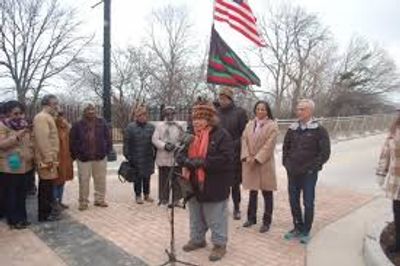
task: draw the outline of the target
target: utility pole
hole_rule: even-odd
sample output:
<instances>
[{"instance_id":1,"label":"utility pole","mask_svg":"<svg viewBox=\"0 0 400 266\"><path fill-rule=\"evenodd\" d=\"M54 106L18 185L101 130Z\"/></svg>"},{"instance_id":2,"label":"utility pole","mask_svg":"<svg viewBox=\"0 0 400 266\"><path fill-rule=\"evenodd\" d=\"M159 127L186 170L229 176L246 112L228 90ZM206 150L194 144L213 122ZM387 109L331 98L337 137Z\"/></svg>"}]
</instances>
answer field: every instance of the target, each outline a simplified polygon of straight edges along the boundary
<instances>
[{"instance_id":1,"label":"utility pole","mask_svg":"<svg viewBox=\"0 0 400 266\"><path fill-rule=\"evenodd\" d=\"M104 17L103 54L103 116L106 121L108 125L111 138L112 138L112 123L111 100L111 47L111 0L103 0L104 6ZM117 157L116 153L114 149L107 155L108 161L116 161ZM102 2L92 6L95 7Z\"/></svg>"}]
</instances>

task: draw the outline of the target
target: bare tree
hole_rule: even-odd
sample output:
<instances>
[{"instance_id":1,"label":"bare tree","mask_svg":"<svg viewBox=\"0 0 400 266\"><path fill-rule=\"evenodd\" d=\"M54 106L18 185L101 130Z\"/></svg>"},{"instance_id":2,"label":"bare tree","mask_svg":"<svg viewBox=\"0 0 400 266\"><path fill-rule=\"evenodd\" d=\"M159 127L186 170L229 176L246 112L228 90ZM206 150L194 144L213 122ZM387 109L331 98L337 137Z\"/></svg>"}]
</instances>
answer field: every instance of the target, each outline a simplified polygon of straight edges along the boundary
<instances>
[{"instance_id":1,"label":"bare tree","mask_svg":"<svg viewBox=\"0 0 400 266\"><path fill-rule=\"evenodd\" d=\"M0 70L3 78L10 79L15 85L10 89L15 92L19 101L24 102L30 97L31 102L35 103L43 87L46 86L49 80L55 77L71 65L77 58L83 48L90 42L91 38L83 37L78 35L78 31L80 24L75 18L75 14L74 10L61 8L59 0L2 0L0 7L0 18L1 22L0 29Z\"/></svg>"},{"instance_id":2,"label":"bare tree","mask_svg":"<svg viewBox=\"0 0 400 266\"><path fill-rule=\"evenodd\" d=\"M332 83L332 87L327 98L330 99L329 106L329 115L366 114L376 112L386 105L385 96L400 88L400 79L398 70L395 63L387 54L385 50L377 46L372 45L364 39L359 37L354 37L351 41L347 50L343 56L339 68L336 72Z\"/></svg>"},{"instance_id":3,"label":"bare tree","mask_svg":"<svg viewBox=\"0 0 400 266\"><path fill-rule=\"evenodd\" d=\"M155 56L154 65L152 73L152 95L155 100L162 101L166 104L179 103L179 99L186 103L186 97L193 97L193 91L199 88L200 84L204 81L204 62L196 59L195 48L193 40L192 26L190 22L188 13L185 8L168 5L151 13L151 19L148 42L148 47Z\"/></svg>"}]
</instances>

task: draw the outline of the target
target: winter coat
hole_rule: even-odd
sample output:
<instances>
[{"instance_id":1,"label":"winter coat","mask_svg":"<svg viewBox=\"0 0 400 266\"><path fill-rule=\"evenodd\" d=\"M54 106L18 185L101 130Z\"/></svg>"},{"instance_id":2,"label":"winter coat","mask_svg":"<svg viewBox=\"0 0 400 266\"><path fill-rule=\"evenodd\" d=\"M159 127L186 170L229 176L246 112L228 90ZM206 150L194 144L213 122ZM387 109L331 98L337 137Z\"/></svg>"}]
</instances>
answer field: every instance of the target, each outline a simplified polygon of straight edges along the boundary
<instances>
[{"instance_id":1,"label":"winter coat","mask_svg":"<svg viewBox=\"0 0 400 266\"><path fill-rule=\"evenodd\" d=\"M34 136L35 158L37 166L37 170L40 178L46 180L56 179L58 175L57 170L58 161L59 157L59 142L58 131L55 122L54 117L44 109L38 114L36 115L33 121ZM43 168L43 164L49 164L50 162L54 165L50 168Z\"/></svg>"},{"instance_id":2,"label":"winter coat","mask_svg":"<svg viewBox=\"0 0 400 266\"><path fill-rule=\"evenodd\" d=\"M329 158L330 154L330 142L328 133L317 121L313 121L308 123L305 129L302 129L299 122L293 123L288 129L284 139L282 157L283 164L286 169L289 176L303 175L310 171L320 171Z\"/></svg>"},{"instance_id":3,"label":"winter coat","mask_svg":"<svg viewBox=\"0 0 400 266\"><path fill-rule=\"evenodd\" d=\"M247 124L242 137L242 148L241 152L242 168L242 184L245 189L254 190L259 190L272 191L277 189L274 152L277 138L279 132L277 122L270 120L260 129L260 131L255 138L254 133L256 123L254 119ZM250 163L245 160L252 157L258 162Z\"/></svg>"},{"instance_id":4,"label":"winter coat","mask_svg":"<svg viewBox=\"0 0 400 266\"><path fill-rule=\"evenodd\" d=\"M169 122L165 121L158 124L155 129L154 133L152 137L152 142L157 149L156 162L157 166L161 167L165 166L169 167L173 166L174 156L173 152L169 152L165 150L166 143L170 143L175 145L179 144L182 138L184 131L183 126L177 122Z\"/></svg>"},{"instance_id":5,"label":"winter coat","mask_svg":"<svg viewBox=\"0 0 400 266\"><path fill-rule=\"evenodd\" d=\"M60 147L59 155L58 176L54 183L54 184L58 185L62 185L67 181L73 180L73 162L70 151L70 144L69 137L71 125L63 118L56 118L56 124L58 131Z\"/></svg>"},{"instance_id":6,"label":"winter coat","mask_svg":"<svg viewBox=\"0 0 400 266\"><path fill-rule=\"evenodd\" d=\"M377 171L378 179L378 183L382 184L388 198L395 200L400 200L400 128L397 128L394 133L389 135L386 139L384 144L382 150L379 160Z\"/></svg>"},{"instance_id":7,"label":"winter coat","mask_svg":"<svg viewBox=\"0 0 400 266\"><path fill-rule=\"evenodd\" d=\"M82 162L93 161L98 161L102 160L111 152L112 148L112 140L110 134L110 132L105 120L102 118L96 118L95 123L95 134L94 132L96 147L89 147L90 143L87 139L87 133L89 130L89 125L87 120L83 119L73 124L73 125L70 131L70 149L71 155L73 160L77 159ZM94 149L94 155L90 155L90 149Z\"/></svg>"},{"instance_id":8,"label":"winter coat","mask_svg":"<svg viewBox=\"0 0 400 266\"><path fill-rule=\"evenodd\" d=\"M199 202L219 202L228 199L230 192L230 187L233 181L234 176L233 155L233 151L234 149L232 139L229 133L224 129L217 126L212 129L210 133L208 149L204 167L205 173L204 188L202 192L195 188L197 187L194 175L194 171L192 169L190 179L195 191L195 196ZM182 156L179 161L183 161Z\"/></svg>"},{"instance_id":9,"label":"winter coat","mask_svg":"<svg viewBox=\"0 0 400 266\"><path fill-rule=\"evenodd\" d=\"M27 133L19 140L17 140L16 135L16 131L6 126L0 122L0 172L2 173L21 174L25 174L33 169L34 161L34 152L32 139L31 134ZM21 167L16 170L11 169L8 162L8 158L14 154L18 154L21 161Z\"/></svg>"},{"instance_id":10,"label":"winter coat","mask_svg":"<svg viewBox=\"0 0 400 266\"><path fill-rule=\"evenodd\" d=\"M145 177L149 177L154 173L154 169L155 149L152 143L152 137L154 133L155 129L154 125L149 123L141 124L134 122L128 125L124 133L123 149L123 153L125 157L135 169L138 175Z\"/></svg>"},{"instance_id":11,"label":"winter coat","mask_svg":"<svg viewBox=\"0 0 400 266\"><path fill-rule=\"evenodd\" d=\"M246 112L243 108L235 106L233 102L232 104L225 108L219 107L218 110L218 115L220 122L220 126L228 131L231 136L233 141L234 151L234 157L235 171L240 171L241 164L240 159L241 139L243 131L248 121L248 118Z\"/></svg>"}]
</instances>

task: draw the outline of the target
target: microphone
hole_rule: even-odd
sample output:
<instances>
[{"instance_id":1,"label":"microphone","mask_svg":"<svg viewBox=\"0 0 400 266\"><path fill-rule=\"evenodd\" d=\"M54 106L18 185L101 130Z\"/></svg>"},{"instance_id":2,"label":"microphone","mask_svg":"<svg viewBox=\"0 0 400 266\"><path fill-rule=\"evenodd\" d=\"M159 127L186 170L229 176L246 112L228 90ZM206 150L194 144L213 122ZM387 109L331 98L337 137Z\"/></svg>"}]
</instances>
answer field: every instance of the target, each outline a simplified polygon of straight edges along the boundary
<instances>
[{"instance_id":1,"label":"microphone","mask_svg":"<svg viewBox=\"0 0 400 266\"><path fill-rule=\"evenodd\" d=\"M180 145L177 145L173 151L175 152L173 153L179 153L181 152L191 144L194 139L194 135L193 135L189 133L184 133L184 134L180 142Z\"/></svg>"}]
</instances>

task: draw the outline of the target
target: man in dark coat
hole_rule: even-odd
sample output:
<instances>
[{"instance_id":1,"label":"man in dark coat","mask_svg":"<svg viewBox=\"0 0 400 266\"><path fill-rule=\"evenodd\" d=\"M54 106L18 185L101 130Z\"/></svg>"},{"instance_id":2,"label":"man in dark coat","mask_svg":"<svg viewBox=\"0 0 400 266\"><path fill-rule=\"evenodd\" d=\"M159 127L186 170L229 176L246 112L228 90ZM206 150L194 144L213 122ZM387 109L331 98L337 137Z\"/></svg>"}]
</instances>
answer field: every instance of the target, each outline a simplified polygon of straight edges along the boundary
<instances>
[{"instance_id":1,"label":"man in dark coat","mask_svg":"<svg viewBox=\"0 0 400 266\"><path fill-rule=\"evenodd\" d=\"M153 202L153 200L150 196L150 177L154 172L155 148L152 143L152 137L155 130L155 126L147 122L147 109L143 106L136 108L134 115L135 121L129 124L126 129L124 135L123 151L125 158L129 161L130 165L134 168L136 173L134 183L135 199L137 204L142 204L145 202ZM144 195L144 202L142 198L142 192Z\"/></svg>"},{"instance_id":2,"label":"man in dark coat","mask_svg":"<svg viewBox=\"0 0 400 266\"><path fill-rule=\"evenodd\" d=\"M240 211L241 191L240 193L241 175L241 163L240 159L241 139L242 134L248 121L248 119L245 109L235 106L233 101L234 93L231 87L223 87L219 93L218 102L218 116L220 121L220 125L225 129L226 129L231 136L233 140L234 150L234 165L235 177L233 183L231 187L231 193L234 206L234 220L240 220L241 216Z\"/></svg>"},{"instance_id":3,"label":"man in dark coat","mask_svg":"<svg viewBox=\"0 0 400 266\"><path fill-rule=\"evenodd\" d=\"M98 207L109 207L105 200L106 192L107 159L107 155L112 149L112 141L108 126L105 120L97 115L95 103L88 101L82 104L83 112L83 117L78 122L74 123L70 131L70 151L72 159L77 161L79 184L79 210L82 211L88 210L90 186L90 180L93 176L94 190L94 205Z\"/></svg>"},{"instance_id":4,"label":"man in dark coat","mask_svg":"<svg viewBox=\"0 0 400 266\"><path fill-rule=\"evenodd\" d=\"M313 119L314 103L312 100L304 99L299 102L296 111L298 121L292 124L289 128L285 136L283 146L283 164L287 171L289 199L294 227L292 230L285 234L285 239L290 240L294 238L300 238L300 242L304 244L308 243L310 238L309 233L313 224L314 212L315 188L318 177L318 173L322 168L323 164L326 163L330 155L330 142L328 134L325 128L317 121ZM303 193L304 219L300 203L300 198L302 192Z\"/></svg>"}]
</instances>

